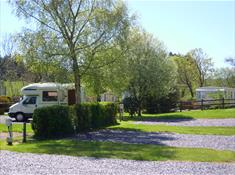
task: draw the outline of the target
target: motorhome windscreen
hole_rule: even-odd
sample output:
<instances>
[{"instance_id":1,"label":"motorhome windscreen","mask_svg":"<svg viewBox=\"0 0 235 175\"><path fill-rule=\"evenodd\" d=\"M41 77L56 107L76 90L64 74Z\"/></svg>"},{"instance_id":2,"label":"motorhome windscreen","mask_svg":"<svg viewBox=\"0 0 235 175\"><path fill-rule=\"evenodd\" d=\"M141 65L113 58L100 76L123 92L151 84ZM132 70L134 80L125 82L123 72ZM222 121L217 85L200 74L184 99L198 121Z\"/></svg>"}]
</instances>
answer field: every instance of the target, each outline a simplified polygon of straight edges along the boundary
<instances>
[{"instance_id":1,"label":"motorhome windscreen","mask_svg":"<svg viewBox=\"0 0 235 175\"><path fill-rule=\"evenodd\" d=\"M30 97L27 97L23 103L24 104L36 104L36 97L34 96Z\"/></svg>"},{"instance_id":2,"label":"motorhome windscreen","mask_svg":"<svg viewBox=\"0 0 235 175\"><path fill-rule=\"evenodd\" d=\"M42 100L45 101L57 101L58 99L58 95L57 91L43 91L43 93Z\"/></svg>"}]
</instances>

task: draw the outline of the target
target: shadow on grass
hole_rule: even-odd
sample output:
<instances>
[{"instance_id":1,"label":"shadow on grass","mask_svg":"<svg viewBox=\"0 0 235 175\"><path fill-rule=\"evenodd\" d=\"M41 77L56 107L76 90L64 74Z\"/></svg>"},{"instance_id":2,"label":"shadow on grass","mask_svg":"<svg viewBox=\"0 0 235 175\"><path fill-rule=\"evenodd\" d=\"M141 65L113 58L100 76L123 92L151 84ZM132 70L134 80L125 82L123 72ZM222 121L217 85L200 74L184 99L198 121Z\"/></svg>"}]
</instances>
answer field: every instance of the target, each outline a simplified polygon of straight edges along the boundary
<instances>
[{"instance_id":1,"label":"shadow on grass","mask_svg":"<svg viewBox=\"0 0 235 175\"><path fill-rule=\"evenodd\" d=\"M81 141L69 139L65 139L61 140L56 140L38 141L30 143L35 145L33 150L38 153L55 154L59 154L75 156L86 156L96 158L96 159L101 158L119 158L123 159L144 160L168 160L174 158L174 151L168 147L158 146L153 145L135 144L128 144L108 142L86 141Z\"/></svg>"},{"instance_id":2,"label":"shadow on grass","mask_svg":"<svg viewBox=\"0 0 235 175\"><path fill-rule=\"evenodd\" d=\"M169 115L157 116L145 115L141 117L125 117L125 121L148 121L155 122L153 121L158 122L181 122L185 121L196 120L192 117L190 116L175 114L177 115Z\"/></svg>"}]
</instances>

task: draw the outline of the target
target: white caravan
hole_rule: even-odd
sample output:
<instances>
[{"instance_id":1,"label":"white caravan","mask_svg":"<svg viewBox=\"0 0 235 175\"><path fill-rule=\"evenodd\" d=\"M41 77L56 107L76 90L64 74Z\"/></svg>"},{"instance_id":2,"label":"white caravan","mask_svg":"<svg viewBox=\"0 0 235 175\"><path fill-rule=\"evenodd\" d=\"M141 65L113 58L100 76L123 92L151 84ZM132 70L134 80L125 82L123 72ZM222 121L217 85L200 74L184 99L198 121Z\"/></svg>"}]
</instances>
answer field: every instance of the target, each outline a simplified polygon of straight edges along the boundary
<instances>
[{"instance_id":1,"label":"white caravan","mask_svg":"<svg viewBox=\"0 0 235 175\"><path fill-rule=\"evenodd\" d=\"M21 90L23 97L19 102L10 106L8 115L13 118L16 118L17 121L23 121L31 117L35 109L40 107L54 105L59 104L64 105L68 104L69 105L75 104L76 99L75 96L75 91L74 84L69 84L47 83L35 83L24 87ZM83 89L81 87L81 100L83 103L85 98Z\"/></svg>"},{"instance_id":2,"label":"white caravan","mask_svg":"<svg viewBox=\"0 0 235 175\"><path fill-rule=\"evenodd\" d=\"M218 99L223 98L233 100L235 99L235 88L221 87L201 87L197 89L196 90L196 99L199 100L204 99L202 100L207 100Z\"/></svg>"}]
</instances>

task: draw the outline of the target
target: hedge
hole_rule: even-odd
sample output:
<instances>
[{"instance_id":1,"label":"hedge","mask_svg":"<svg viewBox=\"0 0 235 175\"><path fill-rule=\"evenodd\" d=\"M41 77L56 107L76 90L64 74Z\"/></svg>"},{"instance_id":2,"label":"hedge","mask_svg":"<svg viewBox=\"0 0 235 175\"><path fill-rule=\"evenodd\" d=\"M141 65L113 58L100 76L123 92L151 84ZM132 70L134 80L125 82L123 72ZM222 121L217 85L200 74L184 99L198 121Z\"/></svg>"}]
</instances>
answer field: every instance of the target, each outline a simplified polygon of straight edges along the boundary
<instances>
[{"instance_id":1,"label":"hedge","mask_svg":"<svg viewBox=\"0 0 235 175\"><path fill-rule=\"evenodd\" d=\"M34 111L32 124L32 128L34 131L36 137L45 138L49 138L62 137L70 135L73 133L73 129L72 120L69 110L70 111L68 106L64 106L56 105L54 106L53 106L38 108Z\"/></svg>"},{"instance_id":2,"label":"hedge","mask_svg":"<svg viewBox=\"0 0 235 175\"><path fill-rule=\"evenodd\" d=\"M103 104L95 103L84 103L73 107L74 112L75 110L74 116L76 117L73 117L75 126L77 132L85 132L94 129L102 128L103 127L117 124L116 116L117 112L117 105L113 103L107 103Z\"/></svg>"},{"instance_id":3,"label":"hedge","mask_svg":"<svg viewBox=\"0 0 235 175\"><path fill-rule=\"evenodd\" d=\"M67 136L72 134L75 132L84 132L99 128L116 124L117 105L112 103L101 104L97 103L83 103L83 104L72 106L64 106L58 105L46 107L38 108L34 111L32 124L32 128L34 131L36 137L45 138L54 138Z\"/></svg>"}]
</instances>

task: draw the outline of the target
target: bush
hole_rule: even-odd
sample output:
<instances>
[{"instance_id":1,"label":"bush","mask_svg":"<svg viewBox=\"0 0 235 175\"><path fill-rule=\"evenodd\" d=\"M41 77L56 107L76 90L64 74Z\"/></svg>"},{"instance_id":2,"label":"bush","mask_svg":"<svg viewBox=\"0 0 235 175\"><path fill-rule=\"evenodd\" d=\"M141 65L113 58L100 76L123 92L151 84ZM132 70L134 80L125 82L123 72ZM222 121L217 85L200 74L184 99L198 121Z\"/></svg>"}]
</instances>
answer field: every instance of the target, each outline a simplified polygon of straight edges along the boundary
<instances>
[{"instance_id":1,"label":"bush","mask_svg":"<svg viewBox=\"0 0 235 175\"><path fill-rule=\"evenodd\" d=\"M0 113L1 115L5 113L3 112L7 112L9 108L11 100L11 98L7 96L0 96Z\"/></svg>"},{"instance_id":2,"label":"bush","mask_svg":"<svg viewBox=\"0 0 235 175\"><path fill-rule=\"evenodd\" d=\"M76 105L72 107L74 124L76 128L76 131L79 132L86 131L90 130L91 126L91 114L90 105L87 103L83 103L85 104Z\"/></svg>"},{"instance_id":3,"label":"bush","mask_svg":"<svg viewBox=\"0 0 235 175\"><path fill-rule=\"evenodd\" d=\"M138 112L138 105L137 100L133 97L127 97L123 99L124 109L124 111L129 113L130 115L131 116L136 115L134 114Z\"/></svg>"},{"instance_id":4,"label":"bush","mask_svg":"<svg viewBox=\"0 0 235 175\"><path fill-rule=\"evenodd\" d=\"M11 102L11 98L7 96L0 96L0 103L10 103Z\"/></svg>"},{"instance_id":5,"label":"bush","mask_svg":"<svg viewBox=\"0 0 235 175\"><path fill-rule=\"evenodd\" d=\"M32 124L32 128L34 131L36 137L44 138L48 138L61 137L67 136L73 133L73 129L72 120L70 113L69 107L68 106L54 105L56 106L52 106L39 108L34 111Z\"/></svg>"},{"instance_id":6,"label":"bush","mask_svg":"<svg viewBox=\"0 0 235 175\"><path fill-rule=\"evenodd\" d=\"M94 129L102 128L103 127L113 125L117 123L116 119L117 109L117 105L112 103L103 104L95 103L84 103L73 107L75 111L74 115L73 113L74 122L76 127L76 131L79 132L85 132Z\"/></svg>"},{"instance_id":7,"label":"bush","mask_svg":"<svg viewBox=\"0 0 235 175\"><path fill-rule=\"evenodd\" d=\"M179 95L178 95L177 91L170 93L166 96L159 99L150 96L145 98L144 103L144 107L146 111L146 113L152 114L157 113L163 113L170 112L172 110L176 109L178 100L179 99Z\"/></svg>"},{"instance_id":8,"label":"bush","mask_svg":"<svg viewBox=\"0 0 235 175\"><path fill-rule=\"evenodd\" d=\"M116 119L117 109L117 105L112 103L103 104L95 103L83 103L83 104L72 106L61 106L57 105L53 106L39 108L34 111L32 124L32 128L34 131L36 137L43 138L55 138L67 136L74 132L74 127L77 132L85 132L94 129L102 128L103 127L113 125L117 123Z\"/></svg>"}]
</instances>

